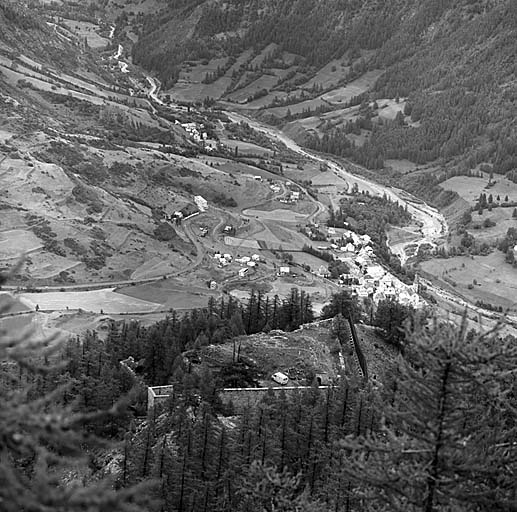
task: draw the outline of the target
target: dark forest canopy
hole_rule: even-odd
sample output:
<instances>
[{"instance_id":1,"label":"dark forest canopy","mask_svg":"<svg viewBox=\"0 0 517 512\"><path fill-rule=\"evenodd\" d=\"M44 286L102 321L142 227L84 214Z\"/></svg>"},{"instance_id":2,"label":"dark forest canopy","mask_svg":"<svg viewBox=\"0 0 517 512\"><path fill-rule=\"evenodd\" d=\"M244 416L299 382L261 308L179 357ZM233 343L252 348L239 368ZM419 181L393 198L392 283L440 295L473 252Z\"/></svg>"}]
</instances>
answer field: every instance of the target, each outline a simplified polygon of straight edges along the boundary
<instances>
[{"instance_id":1,"label":"dark forest canopy","mask_svg":"<svg viewBox=\"0 0 517 512\"><path fill-rule=\"evenodd\" d=\"M0 395L8 415L0 415L0 431L7 443L0 443L0 475L10 475L0 488L0 497L15 505L5 510L41 510L30 505L33 498L46 501L49 510L194 511L238 511L329 512L389 510L433 511L460 510L510 510L516 489L515 426L515 370L517 362L515 339L501 339L496 332L480 334L434 320L415 324L405 343L404 358L385 362L385 378L371 386L345 379L328 390L314 387L302 393L267 393L258 405L245 407L237 417L218 399L214 377L206 368L192 373L182 360L169 361L175 373L168 379L175 391L165 405L145 415L145 387L139 397L133 391L132 408L101 415L91 414L100 408L109 409L134 385L134 378L120 365L120 357L159 338L169 339L178 333L168 320L145 329L135 325L113 330L104 342L92 332L65 345L62 365L56 366L39 352L5 350L6 333L1 333L0 354L13 364L0 367L1 388ZM118 441L118 447L89 454L98 475L70 488L58 477L66 472L68 442L78 441L73 450L79 456L92 440L93 433ZM45 454L53 469L46 475L33 453ZM108 460L114 481L98 479ZM90 474L85 460L74 459L85 475ZM21 492L13 492L17 480L23 485ZM333 322L334 333L342 318L338 315ZM43 370L37 371L36 362L40 360ZM120 490L117 495L110 487L110 483ZM142 509L136 504L149 501Z\"/></svg>"},{"instance_id":2,"label":"dark forest canopy","mask_svg":"<svg viewBox=\"0 0 517 512\"><path fill-rule=\"evenodd\" d=\"M298 56L298 67L309 76L335 58L362 56L356 75L368 70L381 69L385 71L363 101L387 98L403 98L408 101L404 113L408 119L398 118L393 122L374 123L369 139L363 147L355 147L342 128L327 130L323 136L311 136L306 143L312 148L350 158L371 169L382 169L387 159L408 159L418 164L453 160L459 156L466 157L471 168L482 162L491 162L494 173L511 173L517 168L516 135L513 113L517 96L514 79L517 69L514 57L517 49L514 30L517 23L517 9L513 0L398 0L390 2L343 0L319 1L296 0L234 1L227 2L170 2L163 12L142 18L142 34L133 51L135 62L159 74L166 87L174 83L184 62L228 55L235 58L248 48L257 54L271 43L278 45L276 53L289 52Z\"/></svg>"}]
</instances>

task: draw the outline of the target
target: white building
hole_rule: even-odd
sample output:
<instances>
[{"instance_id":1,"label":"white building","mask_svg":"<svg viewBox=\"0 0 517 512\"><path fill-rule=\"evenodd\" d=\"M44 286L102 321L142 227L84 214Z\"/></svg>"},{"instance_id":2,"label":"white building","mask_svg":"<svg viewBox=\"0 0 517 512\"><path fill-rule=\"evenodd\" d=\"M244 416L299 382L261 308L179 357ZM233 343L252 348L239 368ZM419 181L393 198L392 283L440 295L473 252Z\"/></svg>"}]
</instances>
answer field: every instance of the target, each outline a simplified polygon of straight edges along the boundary
<instances>
[{"instance_id":1,"label":"white building","mask_svg":"<svg viewBox=\"0 0 517 512\"><path fill-rule=\"evenodd\" d=\"M208 203L203 197L198 195L194 197L194 201L196 205L201 212L205 212L208 208Z\"/></svg>"},{"instance_id":2,"label":"white building","mask_svg":"<svg viewBox=\"0 0 517 512\"><path fill-rule=\"evenodd\" d=\"M247 268L241 268L238 272L239 277L245 277L249 271L250 270L246 267Z\"/></svg>"},{"instance_id":3,"label":"white building","mask_svg":"<svg viewBox=\"0 0 517 512\"><path fill-rule=\"evenodd\" d=\"M290 267L280 267L279 271L280 275L289 275L290 273Z\"/></svg>"}]
</instances>

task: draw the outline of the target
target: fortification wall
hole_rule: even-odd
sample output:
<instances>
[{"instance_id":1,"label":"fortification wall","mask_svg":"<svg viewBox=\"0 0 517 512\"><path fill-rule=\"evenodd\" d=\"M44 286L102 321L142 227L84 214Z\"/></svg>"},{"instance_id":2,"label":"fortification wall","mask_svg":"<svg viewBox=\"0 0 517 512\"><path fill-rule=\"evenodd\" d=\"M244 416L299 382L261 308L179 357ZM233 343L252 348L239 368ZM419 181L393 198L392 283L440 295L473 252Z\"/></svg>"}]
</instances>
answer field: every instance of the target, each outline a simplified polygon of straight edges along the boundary
<instances>
[{"instance_id":1,"label":"fortification wall","mask_svg":"<svg viewBox=\"0 0 517 512\"><path fill-rule=\"evenodd\" d=\"M300 393L306 392L313 388L309 386L284 386L279 387L247 388L226 388L219 391L219 396L224 404L232 403L238 415L245 409L249 407L255 407L270 390L274 393L284 392L288 398ZM149 409L165 402L173 391L173 386L161 386L157 387L148 387L148 408ZM325 390L330 386L319 386L318 389Z\"/></svg>"}]
</instances>

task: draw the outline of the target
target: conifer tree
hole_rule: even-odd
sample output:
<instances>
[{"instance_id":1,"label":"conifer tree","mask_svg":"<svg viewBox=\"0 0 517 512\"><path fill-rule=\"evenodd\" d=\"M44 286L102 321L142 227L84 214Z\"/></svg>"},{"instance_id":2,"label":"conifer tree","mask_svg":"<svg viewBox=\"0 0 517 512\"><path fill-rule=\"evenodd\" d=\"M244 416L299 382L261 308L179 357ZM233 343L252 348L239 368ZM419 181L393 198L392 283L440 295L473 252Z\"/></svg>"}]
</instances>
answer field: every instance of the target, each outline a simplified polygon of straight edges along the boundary
<instances>
[{"instance_id":1,"label":"conifer tree","mask_svg":"<svg viewBox=\"0 0 517 512\"><path fill-rule=\"evenodd\" d=\"M2 406L0 417L0 509L4 512L37 511L134 511L142 510L138 506L146 501L142 488L130 487L116 491L111 480L85 477L66 483L66 477L71 467L88 476L89 468L85 449L105 444L88 433L84 425L93 421L105 420L118 413L122 404L117 402L109 411L90 413L76 413L70 404L64 406L62 398L66 390L66 383L53 389L38 389L35 385L40 381L36 377L41 376L44 380L49 373L57 371L57 367L51 362L60 360L59 353L63 348L61 339L49 338L41 342L35 340L30 331L12 332L1 330L0 335L0 383L0 399ZM20 371L25 376L24 380L19 380ZM7 312L5 306L0 313Z\"/></svg>"},{"instance_id":2,"label":"conifer tree","mask_svg":"<svg viewBox=\"0 0 517 512\"><path fill-rule=\"evenodd\" d=\"M515 441L516 399L512 393L517 365L517 349L514 340L502 340L493 332L467 337L466 316L460 328L436 321L429 327L416 326L410 336L406 358L399 358L394 375L396 382L396 393L385 392L375 403L378 413L383 415L382 428L346 442L345 454L352 454L343 469L344 476L354 482L354 494L360 500L358 510L394 510L431 512L445 510L511 510L515 505L517 464Z\"/></svg>"}]
</instances>

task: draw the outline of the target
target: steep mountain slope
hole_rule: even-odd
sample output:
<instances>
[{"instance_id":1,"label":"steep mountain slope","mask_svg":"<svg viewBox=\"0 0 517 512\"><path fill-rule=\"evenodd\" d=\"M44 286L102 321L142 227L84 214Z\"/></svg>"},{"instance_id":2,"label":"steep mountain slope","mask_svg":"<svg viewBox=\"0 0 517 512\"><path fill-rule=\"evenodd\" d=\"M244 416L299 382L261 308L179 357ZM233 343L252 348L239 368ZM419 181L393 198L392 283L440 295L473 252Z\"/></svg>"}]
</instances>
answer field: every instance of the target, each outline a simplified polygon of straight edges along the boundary
<instances>
[{"instance_id":1,"label":"steep mountain slope","mask_svg":"<svg viewBox=\"0 0 517 512\"><path fill-rule=\"evenodd\" d=\"M407 159L419 165L453 163L457 172L464 172L483 162L492 162L494 172L507 173L517 167L514 113L517 94L515 53L516 49L517 4L510 0L397 0L392 2L339 0L323 1L210 1L200 2L171 1L160 13L135 20L142 34L133 51L135 61L153 71L170 87L179 78L183 82L192 61L215 60L201 82L216 86L200 87L192 98L209 96L242 104L275 124L295 123L291 132L313 148L352 158L371 169L382 169L387 159ZM376 72L377 82L372 86L344 88L366 72ZM354 113L330 114L330 122L311 121L311 116L359 105L363 107ZM392 117L379 109L380 100L400 102ZM378 101L369 108L365 100ZM356 132L361 135L360 139L349 135ZM463 156L461 166L455 159ZM326 79L334 72L334 81Z\"/></svg>"}]
</instances>

